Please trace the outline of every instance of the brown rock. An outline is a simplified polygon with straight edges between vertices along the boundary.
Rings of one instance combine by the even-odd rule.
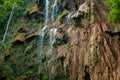
[[[13,39],[12,44],[18,44],[23,43],[25,38],[25,34],[21,33],[19,34]]]

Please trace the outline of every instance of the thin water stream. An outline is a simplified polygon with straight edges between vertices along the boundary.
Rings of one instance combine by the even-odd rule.
[[[57,0],[55,0],[54,4],[52,8],[52,17],[51,15],[52,19],[52,22],[54,22],[57,11]]]

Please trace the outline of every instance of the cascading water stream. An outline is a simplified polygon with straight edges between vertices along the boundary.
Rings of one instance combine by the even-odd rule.
[[[54,28],[50,29],[50,58],[52,56],[53,50],[53,45],[56,39],[55,37],[57,30],[57,28]],[[51,80],[52,75],[51,72],[51,68],[53,64],[53,63],[52,61],[49,65],[49,80]]]
[[[41,44],[40,49],[40,56],[39,56],[41,60],[43,57],[42,58],[43,54],[43,45],[44,39],[45,31],[47,27],[47,25],[45,25],[42,29],[40,39],[40,46]]]
[[[52,54],[52,50],[54,42],[57,29],[58,28],[51,28],[50,31],[50,54]],[[52,21],[53,23],[55,19],[55,15],[57,11],[57,0],[55,0],[52,8],[52,14],[51,19],[52,17]]]
[[[52,54],[53,49],[53,45],[55,41],[55,37],[57,30],[57,28],[54,28],[50,29],[50,54]]]
[[[53,23],[55,19],[54,19],[56,14],[55,14],[57,11],[57,0],[55,0],[52,10],[52,17],[51,15],[52,19],[52,21]]]
[[[12,9],[9,19],[7,23],[7,25],[3,38],[2,43],[6,42],[5,41],[7,32],[12,18],[14,14],[15,3],[14,2]]]
[[[50,31],[50,57],[52,57],[53,51],[53,45],[55,41],[55,37],[57,30],[57,28],[51,28]],[[57,0],[55,0],[52,8],[52,13],[51,17],[52,19],[52,23],[54,23],[56,14],[57,12]],[[51,70],[53,63],[52,61],[49,65],[49,80],[53,79],[50,77],[52,77]]]
[[[57,29],[56,28],[52,28],[51,30],[50,28],[50,54],[52,54],[52,50],[54,42],[53,40],[55,40],[55,37]],[[57,11],[57,0],[55,0],[54,5],[53,3],[52,14],[51,19],[52,17],[52,21],[53,23],[55,19],[55,15]]]
[[[49,2],[50,4],[49,0],[46,0],[45,11],[45,24],[46,26],[48,22],[49,10]]]
[[[42,59],[43,53],[43,45],[44,39],[45,31],[47,27],[48,22],[49,10],[49,2],[50,4],[49,0],[45,0],[45,25],[42,29],[41,33],[39,34],[41,34],[40,37],[40,59]]]

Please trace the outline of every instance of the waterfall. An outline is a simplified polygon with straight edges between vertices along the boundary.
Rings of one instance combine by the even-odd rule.
[[[45,25],[42,29],[40,36],[40,55],[39,56],[41,60],[43,57],[42,58],[43,54],[43,45],[44,39],[45,31],[47,27],[47,25]]]
[[[50,4],[49,0],[46,0],[45,11],[45,24],[46,26],[48,22],[49,10],[49,2]]]
[[[14,2],[11,12],[9,19],[7,23],[7,25],[3,38],[2,43],[6,42],[5,41],[7,32],[12,18],[14,13],[15,4]]]
[[[45,8],[45,25],[42,29],[41,33],[40,34],[40,46],[39,51],[40,55],[39,53],[40,62],[41,62],[44,56],[43,54],[44,52],[43,53],[43,48],[44,44],[42,43],[44,43],[44,39],[46,28],[48,27],[49,13],[49,8],[50,0],[44,0],[46,1]],[[55,41],[55,37],[57,30],[57,28],[51,28],[50,30],[49,43],[49,55],[47,56],[47,60],[48,60],[52,57],[53,49],[53,45]],[[53,7],[52,8],[52,15],[51,13],[52,24],[54,22],[56,13],[57,11],[57,0],[55,0],[54,3]],[[49,76],[49,80],[51,80],[52,74],[51,73],[51,69],[53,62],[50,62],[48,69],[49,67],[48,71],[49,70],[48,72]],[[42,63],[41,64],[42,66]]]
[[[40,41],[39,46],[41,47],[38,47],[38,51],[39,55],[38,55],[40,60],[40,64],[39,69],[41,69],[41,66],[44,64],[41,63],[44,56],[43,55],[43,48],[44,44],[43,46],[44,40],[45,30],[46,30],[48,22],[49,12],[49,2],[50,4],[49,0],[45,0],[45,26],[43,27],[41,32],[40,33],[40,37],[39,35],[40,39],[39,43]]]
[[[53,46],[53,45],[55,41],[55,37],[57,30],[57,28],[54,28],[50,29],[50,54],[52,54]]]
[[[57,28],[54,28],[50,29],[50,58],[52,56],[53,50],[53,45],[56,39],[55,37],[57,30]],[[51,70],[53,63],[52,61],[49,65],[49,80],[51,80],[52,74],[51,75]]]
[[[55,0],[52,10],[52,21],[53,23],[55,18],[55,14],[57,11],[57,0]]]
[[[42,29],[42,33],[41,31],[40,35],[41,33],[40,37],[41,35],[40,40],[41,44],[39,45],[41,45],[40,52],[40,59],[42,57],[43,51],[43,43],[44,39],[45,31],[47,27],[48,21],[49,9],[49,2],[50,4],[49,0],[46,0],[45,4],[46,2],[45,7],[45,25]]]
[[[55,37],[57,29],[56,28],[52,28],[51,30],[50,28],[50,54],[52,54],[53,45],[55,40]],[[51,19],[52,17],[52,22],[54,22],[56,11],[57,13],[57,0],[55,0],[52,8],[52,14]]]
[[[53,52],[53,45],[55,41],[55,37],[57,30],[57,28],[51,28],[50,31],[50,53],[49,51],[50,56],[49,56],[51,59]],[[57,0],[55,0],[52,8],[52,13],[51,17],[52,19],[52,23],[54,23],[56,14],[57,12]],[[51,78],[52,76],[51,69],[53,64],[52,60],[49,65],[49,80],[53,79]]]

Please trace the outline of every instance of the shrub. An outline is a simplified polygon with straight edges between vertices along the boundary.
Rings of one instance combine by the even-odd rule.
[[[103,0],[106,5],[110,8],[110,12],[109,17],[108,17],[110,22],[113,23],[119,23],[120,21],[120,0]]]

